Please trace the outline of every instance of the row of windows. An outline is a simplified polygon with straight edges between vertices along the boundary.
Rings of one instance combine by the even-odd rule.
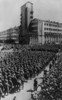
[[[56,36],[61,36],[62,38],[62,34],[60,33],[56,34],[58,33],[55,33],[51,32],[53,33],[49,32],[44,32],[45,35]]]
[[[51,43],[52,42],[57,42],[57,43],[62,41],[62,38],[54,38],[48,39],[50,38],[45,38],[45,44],[47,42]]]
[[[32,20],[31,25],[38,25],[38,22],[37,21],[33,21]]]
[[[53,40],[56,39],[62,39],[62,37],[51,37],[45,36],[45,39]]]
[[[38,31],[38,27],[36,26],[37,27],[32,27],[31,30],[33,31],[34,30]]]
[[[48,28],[44,28],[44,30],[48,30],[55,31],[62,31],[61,29],[56,29]]]
[[[58,27],[62,27],[62,25],[58,24],[53,24],[49,23],[51,24],[47,23],[44,23],[44,25],[49,26]]]

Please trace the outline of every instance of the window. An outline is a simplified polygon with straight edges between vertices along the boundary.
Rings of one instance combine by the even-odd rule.
[[[48,23],[45,23],[43,24],[48,26]]]
[[[48,27],[48,24],[47,25]]]
[[[44,28],[44,30],[47,30],[47,28]]]
[[[46,23],[43,24],[46,25]]]

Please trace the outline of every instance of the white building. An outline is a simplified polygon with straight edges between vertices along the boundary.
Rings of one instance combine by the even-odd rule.
[[[30,35],[31,33],[30,40],[30,44],[38,44],[36,43],[42,44],[49,43],[49,44],[53,43],[57,44],[55,43],[61,43],[62,41],[62,23],[60,23],[53,21],[55,22],[48,20],[48,21],[36,19],[33,19],[30,24]]]

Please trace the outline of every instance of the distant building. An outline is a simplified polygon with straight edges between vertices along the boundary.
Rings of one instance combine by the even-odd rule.
[[[4,42],[5,40],[6,42],[7,36],[7,31],[2,31],[4,32],[0,32],[0,43]]]
[[[6,43],[4,42],[8,43],[10,42],[11,44],[11,42],[18,43],[19,43],[19,28],[17,27],[13,27],[15,28],[11,28],[5,31],[1,32],[0,33],[0,42]]]
[[[49,44],[53,43],[58,44],[62,42],[62,23],[60,23],[53,21],[55,22],[48,20],[48,21],[36,19],[33,19],[30,24],[29,31],[30,29],[30,44],[40,44],[38,43],[42,44],[49,43]]]
[[[21,42],[28,43],[29,43],[29,25],[30,23],[33,19],[33,4],[30,2],[28,2],[24,4],[21,8],[21,33],[20,34]]]
[[[16,43],[19,43],[19,28],[17,27],[12,28],[14,29],[9,29],[8,32],[7,38],[13,40],[15,44]]]

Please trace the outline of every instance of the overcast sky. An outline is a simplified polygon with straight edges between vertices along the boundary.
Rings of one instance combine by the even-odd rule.
[[[38,18],[44,20],[50,20],[55,21],[62,22],[62,0],[0,0],[0,31],[7,30],[5,29],[11,28],[15,26],[21,25],[20,24],[20,20],[21,8],[20,7],[25,3],[28,1],[31,1],[33,3],[34,13],[34,18]]]

